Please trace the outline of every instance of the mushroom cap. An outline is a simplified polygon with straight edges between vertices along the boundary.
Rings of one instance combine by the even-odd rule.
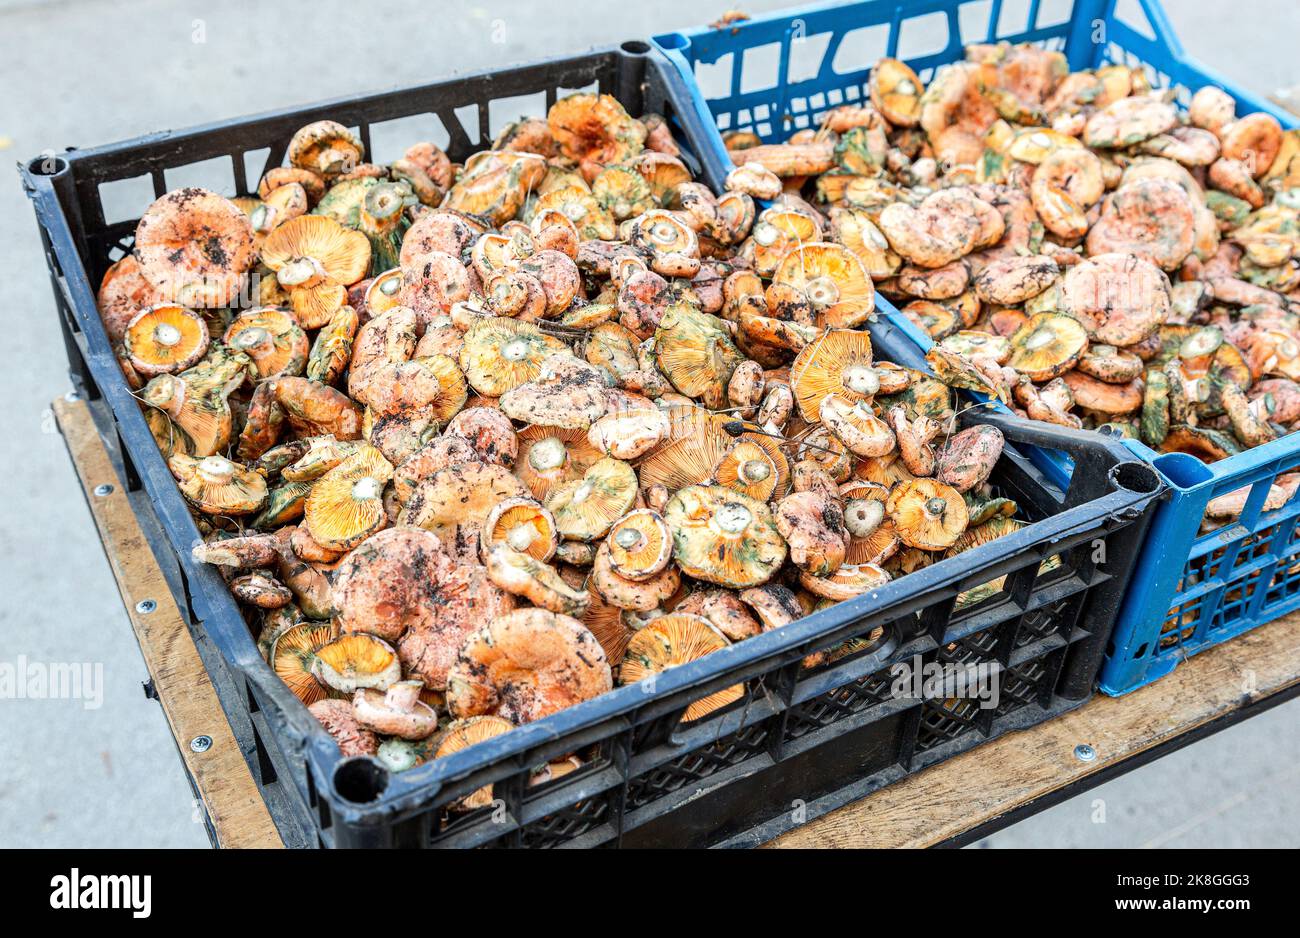
[[[476,549],[478,535],[492,510],[503,499],[528,497],[528,491],[521,482],[504,467],[485,462],[465,462],[440,469],[417,483],[399,517],[399,523],[413,525],[432,531],[449,549],[457,539],[473,539]]]
[[[439,737],[434,759],[443,758],[482,742],[509,732],[515,727],[510,721],[493,715],[483,715],[450,722]],[[449,808],[454,811],[476,810],[491,805],[493,800],[493,785],[486,785],[453,803]]]
[[[382,639],[366,633],[354,633],[343,635],[317,650],[311,664],[311,672],[318,681],[339,692],[350,694],[360,688],[385,689],[401,679],[401,664],[396,651]]]
[[[621,684],[632,684],[677,666],[686,664],[727,647],[731,644],[720,631],[702,616],[687,614],[671,614],[654,619],[632,636],[620,668],[619,680]],[[740,699],[744,696],[744,684],[738,684],[715,692],[691,703],[683,715],[683,721],[693,721]]]
[[[451,565],[437,538],[426,530],[410,527],[393,527],[373,535],[346,556],[338,569],[333,590],[341,625],[348,631],[370,633],[394,642],[415,622],[435,622],[438,613],[432,602],[438,594],[434,575],[446,575]]]
[[[518,432],[519,453],[515,466],[516,473],[537,499],[544,500],[558,484],[580,479],[587,469],[601,458],[601,453],[588,442],[586,430],[553,427],[529,426]]]
[[[677,390],[688,397],[699,399],[706,407],[726,407],[726,389],[735,369],[745,358],[735,345],[721,319],[680,302],[670,307],[660,321],[654,337],[654,346],[658,367]]]
[[[503,545],[525,553],[539,561],[548,562],[555,551],[558,541],[556,522],[549,510],[531,498],[517,497],[504,500],[492,509],[485,521],[482,532],[482,548],[485,553],[493,547]]]
[[[844,561],[847,546],[848,534],[844,524],[843,509],[837,500],[817,491],[809,490],[788,495],[776,505],[775,516],[777,529],[787,542],[790,560],[801,569],[815,576],[828,576],[834,573]]]
[[[226,330],[222,340],[228,346],[246,354],[252,359],[261,378],[302,374],[311,350],[305,333],[291,313],[279,309],[262,307],[241,313]]]
[[[126,327],[139,310],[156,304],[161,298],[156,289],[142,274],[139,263],[133,254],[127,254],[110,266],[103,276],[97,298],[97,304],[110,340],[115,345],[123,340]]]
[[[1010,338],[1012,350],[1008,365],[1034,381],[1046,381],[1063,374],[1072,368],[1088,345],[1087,333],[1079,321],[1070,316],[1057,313],[1039,313],[1029,318]]]
[[[1093,256],[1067,269],[1062,282],[1062,298],[1067,310],[1083,324],[1090,338],[1101,343],[1119,346],[1133,345],[1149,335],[1168,319],[1171,309],[1170,283],[1166,274],[1149,260],[1129,254],[1109,253]]]
[[[957,490],[936,480],[923,478],[899,483],[892,489],[885,505],[894,529],[903,542],[911,547],[931,551],[944,550],[951,546],[967,527],[969,515],[964,501]]]
[[[191,187],[171,191],[157,199],[146,211],[137,225],[133,250],[142,275],[164,299],[192,308],[226,306],[236,297],[255,258],[254,237],[249,220],[237,206],[220,195],[204,189]]]
[[[784,494],[789,487],[790,471],[789,462],[776,440],[753,434],[739,440],[716,465],[711,478],[718,484],[733,489],[760,501],[768,501],[775,495]]]
[[[295,696],[305,704],[310,705],[333,694],[330,689],[315,678],[312,669],[316,652],[338,637],[338,627],[335,623],[302,622],[287,628],[273,640],[267,662]]]
[[[924,85],[916,74],[907,64],[896,58],[883,58],[874,63],[869,82],[869,94],[872,105],[895,127],[915,127],[920,120],[921,108],[921,96],[924,90]]]
[[[854,402],[833,393],[823,397],[818,411],[822,425],[828,430],[846,447],[856,455],[864,457],[876,457],[888,455],[895,449],[896,443],[895,435],[888,424],[875,415],[869,401]]]
[[[762,624],[735,592],[723,589],[700,589],[691,593],[672,608],[674,613],[699,615],[707,620],[729,640],[735,642],[759,634],[762,630]]]
[[[772,283],[793,287],[812,307],[815,324],[821,328],[839,329],[850,328],[863,322],[875,311],[875,291],[872,281],[858,256],[846,246],[830,242],[815,242],[800,245],[784,256],[773,275]]]
[[[541,367],[535,377],[504,392],[498,401],[502,412],[513,419],[534,425],[559,427],[569,429],[587,429],[606,412],[606,373],[601,369],[569,354],[551,356]]]
[[[806,613],[793,592],[785,586],[777,583],[768,583],[739,592],[739,598],[757,614],[765,632],[783,626],[803,617]]]
[[[622,393],[616,403],[607,399],[608,412],[593,422],[588,432],[588,443],[606,455],[625,460],[638,458],[655,447],[664,439],[669,429],[669,416],[648,399]]]
[[[530,723],[612,689],[612,675],[603,650],[591,632],[577,619],[540,609],[523,609],[500,616],[467,636],[447,677],[447,704],[452,715],[459,718],[486,714],[500,716],[516,724]]]
[[[147,377],[180,371],[197,363],[207,351],[209,343],[209,332],[203,317],[192,311],[172,303],[164,303],[142,309],[133,316],[125,329],[123,345],[131,364],[138,373]]]
[[[309,705],[308,709],[334,739],[339,746],[341,753],[344,757],[375,755],[379,748],[379,742],[375,734],[369,730],[361,727],[357,721],[350,701],[337,699],[321,699]]]
[[[445,436],[462,438],[470,444],[479,460],[513,469],[517,461],[519,441],[509,418],[497,408],[480,403],[476,404],[471,403],[448,423]]]
[[[328,322],[339,308],[347,303],[347,288],[367,276],[371,259],[371,243],[364,233],[343,226],[329,216],[305,215],[290,220],[274,229],[262,245],[262,262],[275,273],[278,283],[289,291],[291,306],[301,325],[306,329],[318,328]]]
[[[422,678],[428,687],[441,692],[447,685],[447,675],[465,638],[471,631],[515,609],[515,599],[487,577],[487,570],[478,564],[459,563],[447,555],[445,563],[435,564],[427,575],[435,580],[421,590],[420,601],[433,607],[413,619],[407,630],[398,641],[398,654],[407,673]]]
[[[641,487],[647,491],[660,484],[671,492],[687,486],[707,482],[736,441],[723,430],[726,418],[691,404],[669,408],[669,429],[664,442],[640,461],[638,471]]]
[[[612,568],[610,541],[603,541],[597,550],[587,582],[588,590],[619,608],[640,612],[649,612],[658,608],[680,590],[681,578],[675,566],[667,565],[655,574],[635,580],[620,575]]]
[[[880,379],[873,365],[871,340],[868,333],[848,330],[829,330],[800,351],[790,369],[790,386],[801,416],[810,423],[819,422],[821,403],[828,395],[835,394],[850,402],[871,401],[880,388]]]
[[[653,577],[667,567],[672,555],[672,537],[667,525],[660,514],[652,509],[638,509],[628,513],[613,524],[607,538],[610,569],[621,577],[632,580],[641,580]]]
[[[546,499],[546,507],[553,513],[559,533],[565,538],[583,541],[593,541],[604,536],[614,522],[623,516],[632,506],[637,496],[638,482],[635,472],[626,462],[606,457],[595,462],[586,471],[581,479],[561,484],[555,487]]]
[[[490,397],[497,397],[539,376],[547,359],[568,350],[560,341],[544,334],[534,326],[512,319],[496,317],[477,320],[466,332],[460,355],[460,365],[470,385],[480,394]]]
[[[259,511],[266,501],[268,491],[265,479],[259,474],[220,456],[192,457],[177,452],[167,461],[183,495],[198,511],[215,515],[246,515]]]
[[[682,571],[692,577],[729,588],[743,588],[757,585],[769,580],[786,558],[786,545],[766,504],[721,486],[692,485],[678,491],[668,501],[662,514],[673,535],[673,555]]]
[[[376,732],[409,740],[424,739],[436,731],[438,722],[436,710],[417,698],[423,685],[420,681],[400,681],[383,691],[367,688],[358,689],[352,698],[353,710],[359,724]]]
[[[293,166],[330,179],[355,168],[363,160],[364,148],[360,140],[344,125],[332,120],[321,120],[306,125],[295,132],[287,148],[287,156]]]
[[[393,467],[375,447],[367,445],[361,448],[324,474],[313,487],[305,505],[305,524],[313,539],[324,547],[335,550],[351,550],[388,523],[382,502],[383,489],[392,478]]]
[[[935,476],[938,481],[945,483],[964,493],[976,488],[984,483],[988,478],[1001,455],[1005,442],[1003,432],[995,427],[981,425],[967,428],[952,436],[939,452]]]
[[[564,155],[580,164],[612,165],[625,163],[643,151],[646,134],[646,126],[631,117],[617,99],[607,94],[578,93],[558,100],[548,111],[547,123],[555,143]]]
[[[877,565],[870,563],[843,564],[833,573],[825,577],[813,575],[810,571],[805,571],[800,574],[800,584],[817,596],[836,602],[846,601],[881,586],[890,581],[890,575]]]

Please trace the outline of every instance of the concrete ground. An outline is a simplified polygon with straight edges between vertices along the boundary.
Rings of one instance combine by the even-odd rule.
[[[379,9],[338,1],[203,4],[185,0],[0,0],[0,158],[27,159],[46,149],[92,145],[148,132],[568,52],[712,19],[724,10],[723,1],[663,0],[652,4],[391,1]],[[0,449],[11,487],[0,525],[0,662],[89,662],[103,671],[90,700],[0,700],[0,846],[200,846],[207,843],[159,706],[139,691],[147,674],[48,407],[69,385],[32,213],[13,175],[0,188],[0,281],[11,326],[0,384]],[[991,837],[983,846],[1296,846],[1300,841],[1296,794],[1300,773],[1300,704],[1291,703]],[[1290,44],[1300,30],[1300,11],[1292,0],[1177,0],[1168,13],[1189,51],[1257,93],[1300,81]],[[789,5],[769,1],[742,4],[754,13]],[[1044,0],[1044,10],[1068,8],[1069,3]],[[1028,5],[1007,0],[1004,16]],[[1094,821],[1104,801],[1106,823]]]

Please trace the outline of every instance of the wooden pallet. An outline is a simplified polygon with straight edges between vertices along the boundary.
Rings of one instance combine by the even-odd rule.
[[[1008,735],[917,774],[778,837],[769,847],[920,847],[961,845],[1300,694],[1300,616],[1299,612],[1198,655],[1155,684],[1118,699],[1099,696],[1085,706],[1035,728]],[[214,841],[221,847],[279,847],[283,843],[237,746],[197,650],[116,475],[86,403],[57,400],[53,407],[143,654],[187,772],[209,816]],[[201,753],[192,752],[190,741],[201,734],[213,738],[212,747]],[[152,612],[141,614],[135,604],[147,596],[158,604]],[[1075,751],[1089,745],[1095,756],[1086,762]],[[92,494],[101,483],[115,486],[105,497]]]

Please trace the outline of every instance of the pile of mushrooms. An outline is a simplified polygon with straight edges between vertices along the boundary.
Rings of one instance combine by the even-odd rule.
[[[957,432],[955,391],[931,374],[876,359],[865,324],[874,311],[874,284],[853,248],[815,238],[787,242],[770,219],[756,223],[755,198],[782,198],[778,176],[752,165],[737,170],[720,196],[692,179],[661,118],[632,119],[613,97],[580,94],[559,101],[546,117],[511,124],[489,149],[456,166],[433,143],[418,143],[391,165],[370,164],[348,128],[325,120],[299,130],[288,149],[289,165],[268,171],[254,197],[229,200],[196,188],[167,193],[141,219],[136,250],[105,275],[101,312],[160,446],[205,538],[193,555],[221,569],[234,595],[260,618],[259,649],[348,755],[373,754],[399,772],[760,634],[1017,529],[1017,507],[987,481],[1004,447],[1000,430],[981,425]],[[744,697],[739,685],[693,703],[683,718],[694,721]],[[536,770],[538,783],[561,777],[583,764],[581,752]],[[854,643],[809,658],[815,668],[861,647]],[[475,792],[454,809],[481,807],[491,792]],[[995,582],[962,598],[976,602],[998,588]]]
[[[782,193],[754,224],[776,250],[755,253],[755,270],[773,267],[787,245],[827,239],[850,248],[877,289],[945,350],[976,366],[967,381],[1027,417],[1071,427],[1105,428],[1165,452],[1188,453],[1210,463],[1300,429],[1300,135],[1264,112],[1238,116],[1234,100],[1217,87],[1200,88],[1181,111],[1170,92],[1152,89],[1146,71],[1117,64],[1071,74],[1063,54],[1036,46],[1001,43],[968,46],[965,60],[938,68],[927,88],[905,62],[882,58],[871,73],[869,103],[833,108],[815,129],[800,130],[782,144],[765,144],[751,132],[727,134],[730,156],[745,171],[769,170],[780,177]],[[787,331],[813,324],[804,310],[788,317]],[[1236,517],[1223,507],[1206,518],[1211,526]],[[1281,483],[1288,499],[1297,485]]]

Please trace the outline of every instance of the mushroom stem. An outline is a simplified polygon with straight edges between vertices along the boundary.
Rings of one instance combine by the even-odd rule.
[[[408,681],[395,682],[385,693],[385,703],[392,708],[403,711],[411,711],[419,700],[419,696],[423,686],[423,681]]]

